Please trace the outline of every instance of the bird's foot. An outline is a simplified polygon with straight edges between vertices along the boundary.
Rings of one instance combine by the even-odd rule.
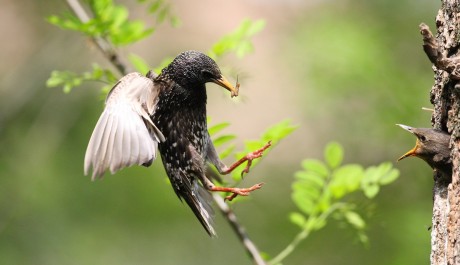
[[[246,174],[249,173],[249,170],[254,159],[259,158],[263,155],[263,152],[271,146],[271,141],[268,142],[268,143],[261,148],[253,152],[248,154],[244,157],[247,161],[247,165],[246,166],[243,170],[241,174],[241,178],[242,177],[245,172]]]
[[[259,158],[263,155],[263,152],[271,146],[271,141],[268,142],[268,143],[261,148],[246,155],[236,162],[223,172],[221,173],[224,174],[228,174],[234,170],[236,168],[243,163],[247,161],[247,165],[246,166],[241,173],[242,178],[245,173],[249,173],[250,168],[254,159]]]
[[[247,188],[239,188],[223,187],[215,186],[211,188],[210,187],[210,191],[227,192],[233,193],[230,195],[225,197],[225,200],[231,201],[236,197],[239,195],[243,196],[247,196],[253,191],[259,189],[263,186],[264,183],[259,183]]]

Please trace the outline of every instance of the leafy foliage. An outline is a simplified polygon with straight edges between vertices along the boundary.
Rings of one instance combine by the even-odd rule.
[[[245,141],[243,150],[239,151],[234,154],[235,159],[239,159],[247,154],[263,147],[267,142],[271,141],[272,147],[293,132],[298,126],[292,124],[290,120],[284,120],[270,127],[263,133],[259,139]],[[229,126],[229,123],[225,122],[211,126],[208,130],[210,134],[213,138],[213,142],[216,147],[219,147],[227,144],[226,148],[220,152],[220,158],[222,159],[229,156],[234,150],[236,145],[230,141],[237,139],[235,135],[230,134],[216,135],[221,131]],[[241,171],[236,170],[232,172],[232,179],[237,182],[241,180]],[[253,160],[251,168],[257,165],[262,159]],[[270,152],[271,148],[269,148],[264,153],[265,156]]]
[[[298,126],[293,124],[288,118],[270,127],[263,133],[259,139],[249,140],[244,140],[244,149],[239,152],[235,153],[234,158],[239,159],[249,153],[261,148],[271,140],[272,146],[264,152],[264,155],[268,155],[272,148],[277,145],[280,141],[292,133]],[[235,170],[232,174],[232,178],[236,181],[241,180],[241,173]],[[254,167],[263,159],[259,159],[253,160],[251,169]]]
[[[101,68],[98,64],[93,64],[92,71],[86,72],[79,74],[69,71],[58,71],[56,70],[52,71],[51,76],[46,83],[48,87],[62,87],[65,93],[69,93],[73,88],[81,85],[83,81],[98,81],[107,84],[101,89],[107,93],[111,86],[115,83],[117,79],[111,71],[106,69]]]
[[[332,142],[325,147],[324,154],[324,162],[316,159],[308,159],[301,162],[303,170],[296,172],[294,176],[296,180],[292,185],[292,200],[297,207],[298,211],[291,213],[289,217],[291,222],[299,227],[301,230],[295,240],[289,246],[270,262],[272,264],[278,264],[304,239],[312,232],[325,226],[329,217],[333,215],[335,218],[346,221],[352,227],[357,231],[359,239],[365,244],[368,240],[365,232],[366,226],[366,222],[356,210],[357,206],[350,200],[345,199],[347,196],[357,192],[362,192],[367,198],[372,199],[378,194],[381,186],[389,184],[396,180],[399,175],[399,171],[393,167],[391,163],[383,163],[377,166],[372,166],[366,169],[357,164],[350,164],[342,165],[344,153],[342,146],[336,142]]]
[[[65,14],[61,17],[54,15],[47,17],[48,22],[64,29],[78,31],[85,34],[90,37],[96,37],[107,38],[110,42],[116,46],[122,46],[134,43],[150,35],[154,32],[154,28],[146,26],[144,22],[137,20],[129,20],[129,11],[125,6],[114,4],[112,0],[92,0],[87,2],[94,16],[87,21],[82,22],[79,18],[69,13]],[[163,22],[170,14],[170,5],[161,0],[150,2],[149,12],[157,17],[157,22]],[[177,25],[179,22],[175,16],[172,16],[171,22]]]
[[[216,59],[226,54],[231,52],[235,52],[238,57],[243,57],[247,54],[253,52],[254,48],[251,39],[254,35],[261,31],[265,26],[265,21],[263,20],[252,21],[247,19],[240,24],[238,28],[231,33],[223,37],[216,43],[213,46],[208,53],[209,57]]]
[[[363,192],[366,197],[371,198],[376,196],[382,185],[386,185],[396,180],[399,175],[399,171],[392,167],[392,163],[383,163],[378,166],[374,166],[364,169],[361,165],[355,164],[340,165],[343,158],[343,149],[338,143],[334,142],[327,145],[325,149],[324,156],[326,163],[319,160],[309,159],[302,161],[303,171],[298,171],[295,175],[296,180],[293,184],[293,191],[292,198],[301,213],[296,213],[296,215],[301,214],[308,216],[311,222],[315,222],[316,217],[326,213],[329,215],[330,209],[340,210],[344,218],[357,228],[364,228],[360,221],[357,213],[350,213],[350,209],[356,208],[354,204],[342,200],[345,196],[358,191]],[[293,223],[298,224],[298,215]],[[316,224],[311,227],[317,227]]]
[[[124,6],[114,4],[112,0],[89,0],[88,4],[94,16],[84,23],[77,17],[69,13],[60,16],[52,15],[47,18],[48,22],[63,29],[78,31],[90,37],[100,37],[106,39],[112,44],[116,46],[122,46],[134,43],[150,35],[154,32],[154,28],[147,28],[144,22],[128,19],[129,14],[128,9]],[[253,51],[253,46],[250,39],[264,28],[265,22],[262,20],[252,21],[246,18],[234,32],[223,37],[209,50],[208,55],[216,59],[230,52],[235,52],[240,58]],[[53,71],[51,76],[47,82],[47,87],[53,87],[62,86],[66,94],[73,88],[81,85],[83,81],[98,81],[113,83],[115,78],[110,78],[116,75],[108,69],[93,66],[93,71],[80,74],[69,71]],[[148,12],[156,18],[158,24],[168,19],[173,26],[178,26],[181,22],[176,16],[172,15],[171,6],[166,0],[137,0],[139,2],[148,4]],[[144,74],[152,67],[140,57],[134,54],[129,54],[129,60],[136,70]],[[152,70],[157,74],[172,61],[173,57],[166,57]],[[111,87],[104,87],[102,91],[108,91]],[[99,72],[103,72],[102,76]]]
[[[161,23],[168,19],[171,25],[175,27],[179,26],[181,23],[180,18],[173,14],[171,4],[164,0],[153,0],[155,1],[150,1],[148,4],[148,12],[155,15],[157,23]],[[138,0],[139,3],[148,2],[145,0]]]

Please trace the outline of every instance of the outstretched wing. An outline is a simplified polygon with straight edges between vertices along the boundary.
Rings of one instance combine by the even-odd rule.
[[[140,165],[150,165],[157,155],[156,151],[158,143],[164,140],[164,136],[153,123],[150,117],[155,110],[156,104],[158,101],[158,90],[151,79],[143,76],[139,73],[130,73],[123,77],[119,81],[108,94],[105,104],[105,108],[98,121],[92,134],[85,154],[84,171],[86,176],[92,166],[92,179],[103,176],[106,170],[109,168],[112,174],[122,168],[131,166],[135,164]]]

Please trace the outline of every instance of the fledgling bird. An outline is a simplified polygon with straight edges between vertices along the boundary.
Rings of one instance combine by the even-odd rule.
[[[230,200],[238,195],[247,196],[250,192],[260,188],[262,183],[246,188],[233,188],[216,186],[206,176],[206,163],[212,163],[220,174],[227,174],[243,163],[249,162],[243,172],[247,173],[253,159],[260,157],[269,146],[270,142],[260,149],[250,153],[229,167],[221,161],[208,133],[206,115],[206,83],[213,82],[230,91],[232,97],[238,96],[239,84],[235,87],[229,83],[213,60],[202,52],[187,51],[180,54],[157,76],[150,71],[145,77],[138,73],[131,73],[121,78],[108,94],[104,110],[96,125],[88,145],[85,157],[84,171],[86,176],[92,166],[92,180],[102,177],[108,168],[112,174],[121,169],[135,164],[150,166],[156,157],[156,147],[159,149],[164,167],[176,194],[188,204],[209,235],[216,235],[212,224],[213,214],[210,191],[230,192],[232,194],[226,198]]]
[[[434,169],[441,171],[446,176],[450,178],[452,174],[452,162],[450,154],[451,151],[449,147],[450,135],[443,131],[437,130],[430,128],[415,128],[400,124],[396,124],[400,127],[416,136],[417,138],[415,147],[410,150],[398,159],[399,161],[407,157],[414,156],[422,159],[430,165]]]

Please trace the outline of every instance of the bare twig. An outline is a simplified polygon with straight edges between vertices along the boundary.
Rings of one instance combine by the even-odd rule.
[[[224,217],[231,226],[235,233],[241,241],[248,254],[256,265],[266,265],[266,264],[256,246],[249,238],[243,226],[238,221],[235,215],[223,198],[213,192],[213,198]],[[121,61],[119,56],[109,41],[103,38],[97,37],[92,38],[100,50],[119,72],[124,75],[127,74],[127,65]],[[87,22],[90,18],[78,0],[66,0],[71,9],[82,22]]]
[[[220,210],[223,215],[245,247],[248,254],[253,260],[254,264],[259,265],[264,265],[266,264],[261,255],[255,244],[251,241],[243,226],[239,223],[235,214],[230,208],[223,198],[216,193],[213,193],[213,198]]]
[[[421,36],[422,34],[424,45],[423,43],[423,48],[428,57],[433,64],[436,64],[439,59],[441,59],[442,55],[442,54],[439,50],[438,42],[437,41],[426,24],[422,23],[419,25]]]
[[[431,32],[429,28],[426,24],[422,23],[419,27],[420,28],[420,32],[423,38],[423,48],[426,54],[430,60],[439,70],[443,70],[450,74],[450,78],[454,80],[460,80],[460,57],[455,56],[448,58],[446,56],[443,52],[441,52],[439,47],[438,42]]]
[[[105,38],[92,36],[92,39],[103,54],[113,65],[120,73],[120,74],[124,75],[128,72],[126,64],[122,61],[120,57],[115,50],[112,44],[107,40]],[[90,20],[90,16],[86,12],[83,7],[78,0],[66,0],[70,8],[80,20],[81,22],[85,23]]]

